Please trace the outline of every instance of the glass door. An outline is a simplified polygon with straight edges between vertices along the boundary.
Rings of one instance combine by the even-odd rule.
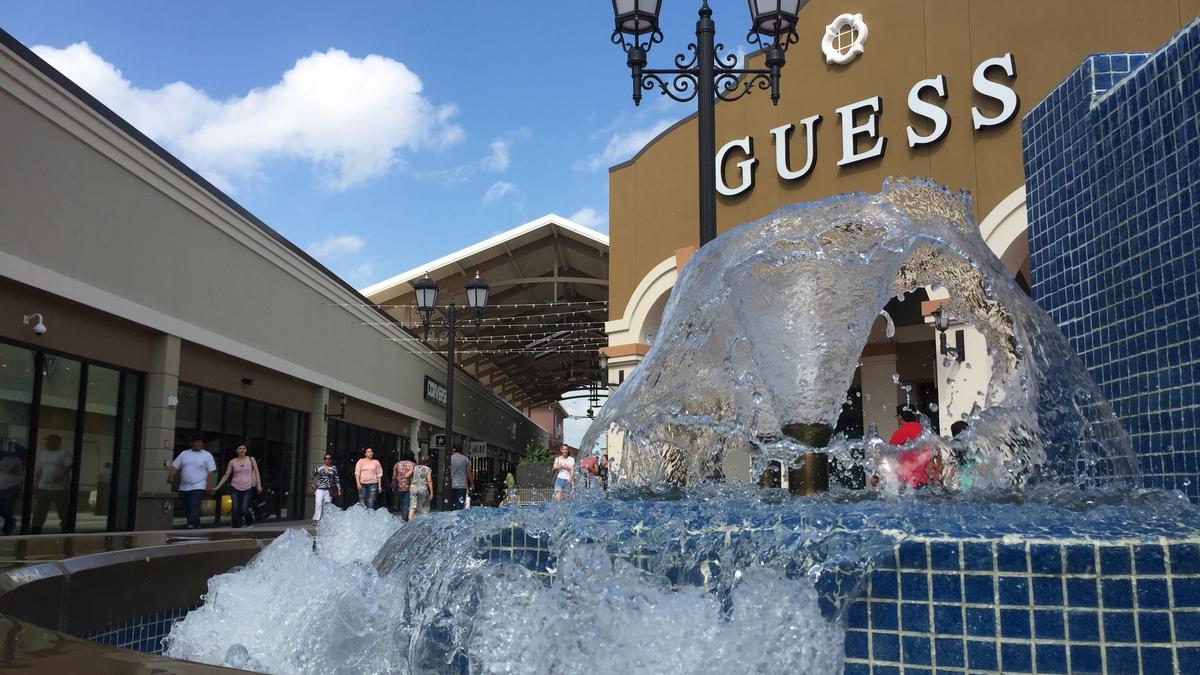
[[[0,518],[2,522],[0,532],[6,535],[20,530],[21,517],[24,512],[22,495],[25,491],[25,470],[33,420],[33,402],[35,379],[35,355],[33,351],[10,345],[0,343]]]
[[[37,401],[35,411],[37,432],[32,440],[33,456],[32,492],[29,496],[31,515],[28,531],[32,534],[69,531],[76,444],[80,436],[80,409],[82,398],[80,384],[84,366],[79,361],[65,357],[38,353],[41,379],[35,382]]]

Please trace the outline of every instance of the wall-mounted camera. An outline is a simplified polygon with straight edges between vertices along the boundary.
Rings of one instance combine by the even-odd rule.
[[[34,313],[23,316],[23,323],[28,326],[35,318],[36,320],[32,326],[32,330],[37,337],[44,335],[47,331],[42,314],[38,313]]]

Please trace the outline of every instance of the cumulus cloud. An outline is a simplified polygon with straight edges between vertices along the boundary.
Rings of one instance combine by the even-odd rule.
[[[581,225],[603,232],[607,232],[608,228],[608,220],[607,213],[601,213],[589,206],[585,206],[569,216],[569,219]]]
[[[515,184],[507,181],[497,181],[488,187],[483,196],[482,203],[487,204],[494,202],[508,195],[512,195],[517,198],[521,198],[521,192]]]
[[[93,52],[85,41],[62,48],[35,46],[33,51],[157,142],[165,145],[207,178],[226,189],[260,174],[263,162],[277,158],[297,159],[309,163],[327,188],[341,191],[386,173],[401,160],[401,152],[452,145],[464,138],[454,105],[436,105],[422,95],[422,80],[402,63],[376,54],[358,58],[335,48],[301,57],[276,83],[219,101],[185,82],[175,82],[156,89],[139,88],[124,77],[118,68]]]
[[[604,149],[599,153],[577,162],[573,165],[576,170],[597,171],[629,159],[660,133],[673,124],[673,121],[664,119],[646,127],[625,132],[615,132],[611,134]]]
[[[364,240],[357,236],[349,234],[332,235],[312,243],[305,250],[311,255],[318,258],[334,258],[344,256],[361,250],[365,244]]]

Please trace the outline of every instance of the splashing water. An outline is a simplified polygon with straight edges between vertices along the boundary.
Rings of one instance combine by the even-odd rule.
[[[923,287],[950,294],[943,311],[977,329],[987,342],[991,364],[989,385],[969,423],[977,432],[972,450],[996,467],[997,482],[1016,487],[1039,481],[1087,486],[1130,479],[1137,472],[1128,440],[1074,351],[1052,321],[1019,287],[984,243],[973,220],[970,197],[921,180],[891,180],[878,195],[851,194],[782,209],[769,217],[734,228],[697,252],[686,265],[667,304],[655,344],[638,367],[608,401],[581,446],[595,448],[604,434],[620,458],[612,479],[642,485],[688,485],[723,472],[725,458],[749,453],[761,468],[765,457],[798,467],[806,455],[823,446],[839,415],[873,322],[889,299]]]
[[[622,442],[612,498],[581,491],[571,503],[433,514],[404,525],[387,514],[354,507],[327,515],[314,537],[299,529],[280,536],[244,568],[212,578],[204,605],[175,625],[165,645],[168,656],[271,673],[711,673],[748,672],[830,673],[842,671],[845,608],[861,593],[876,558],[906,536],[1104,535],[1157,536],[1198,520],[1196,508],[1172,495],[1129,492],[1123,479],[1133,475],[1129,443],[1072,350],[1050,320],[1017,288],[978,236],[968,198],[920,181],[899,181],[875,195],[849,195],[787,209],[724,234],[693,256],[679,280],[650,353],[606,405],[584,442],[593,445],[603,433]],[[950,293],[946,312],[978,329],[986,339],[991,377],[967,432],[950,442],[927,430],[917,441],[941,456],[970,458],[978,488],[966,494],[896,489],[850,491],[800,499],[750,485],[706,482],[734,450],[796,466],[822,442],[797,432],[833,426],[869,332],[886,301],[923,285]],[[886,442],[870,433],[866,439],[837,438],[821,452],[849,467],[876,455],[886,459],[872,470],[888,473]],[[891,317],[884,313],[886,336],[896,334]]]

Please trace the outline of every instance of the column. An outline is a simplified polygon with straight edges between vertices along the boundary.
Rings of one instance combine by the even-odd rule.
[[[325,417],[329,396],[329,391],[326,387],[314,386],[309,413],[310,418],[307,462],[302,468],[305,479],[305,518],[310,521],[314,513],[314,501],[310,496],[314,493],[309,485],[308,478],[315,467],[321,464],[327,448],[328,423]]]
[[[862,386],[864,435],[873,423],[879,434],[886,440],[897,427],[896,420],[896,408],[900,401],[898,386],[894,378],[897,371],[897,361],[895,353],[861,357],[860,373]]]
[[[135,530],[163,530],[172,528],[175,495],[167,481],[169,467],[174,457],[174,449],[181,341],[177,336],[164,334],[156,337],[153,347],[150,372],[146,375],[145,396],[143,415],[142,442],[135,521]]]
[[[409,447],[415,461],[419,460],[420,449],[419,442],[421,421],[413,418],[410,423],[409,440]]]
[[[983,407],[986,401],[985,396],[989,386],[993,360],[988,354],[986,338],[972,326],[953,322],[946,334],[948,346],[953,349],[956,343],[956,333],[961,330],[964,334],[965,360],[960,362],[953,358],[939,354],[936,360],[939,406],[940,430],[942,436],[950,438],[952,422],[968,419],[975,410]],[[997,404],[1004,399],[998,391],[998,399],[992,403]],[[937,344],[941,345],[939,335]]]

